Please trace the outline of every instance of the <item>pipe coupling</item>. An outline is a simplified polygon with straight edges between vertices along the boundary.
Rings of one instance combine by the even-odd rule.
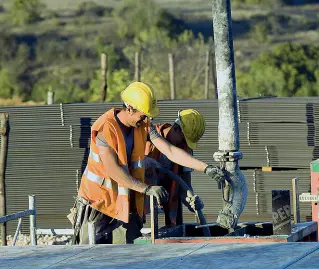
[[[221,162],[219,163],[226,162],[234,162],[239,160],[242,159],[243,155],[242,152],[228,151],[218,151],[213,154],[213,157],[216,162]]]

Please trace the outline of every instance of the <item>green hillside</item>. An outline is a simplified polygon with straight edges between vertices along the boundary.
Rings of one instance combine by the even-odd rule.
[[[18,99],[24,101],[44,102],[49,89],[54,90],[56,102],[90,102],[99,101],[99,79],[100,53],[105,52],[109,55],[108,90],[107,101],[118,101],[120,91],[134,79],[134,52],[140,50],[142,57],[142,80],[151,83],[156,89],[160,99],[169,97],[169,82],[167,54],[172,51],[175,56],[177,98],[192,99],[204,98],[205,55],[208,48],[213,48],[212,35],[211,1],[195,0],[156,0],[108,0],[84,1],[62,0],[0,0],[0,99]],[[278,1],[245,0],[232,2],[232,11],[238,95],[250,97],[264,95],[295,96],[318,95],[319,87],[318,47],[319,41],[319,4],[311,3],[300,5],[284,5],[303,1]],[[213,82],[210,86],[210,98],[214,97]]]

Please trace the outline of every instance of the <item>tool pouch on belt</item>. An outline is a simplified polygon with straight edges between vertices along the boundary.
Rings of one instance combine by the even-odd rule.
[[[68,214],[67,217],[71,223],[72,224],[72,228],[74,228],[75,223],[77,214],[76,201],[75,202],[73,206],[70,210],[71,213]]]
[[[75,240],[79,233],[81,227],[81,223],[83,218],[83,215],[85,211],[86,206],[90,203],[89,202],[81,197],[77,197],[73,207],[69,210],[72,212],[68,215],[67,216],[71,223],[74,230],[74,232],[73,245],[75,242]]]

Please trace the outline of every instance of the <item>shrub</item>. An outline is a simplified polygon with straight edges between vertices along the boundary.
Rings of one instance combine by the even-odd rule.
[[[301,45],[286,43],[279,45],[269,52],[264,53],[251,64],[250,72],[245,73],[237,72],[237,87],[240,95],[250,97],[262,95],[272,95],[289,97],[298,96],[315,96],[319,95],[318,84],[319,86],[319,69],[318,65],[319,59],[319,47],[311,45]]]
[[[111,14],[112,8],[105,7],[97,4],[93,2],[81,2],[83,3],[79,4],[77,11],[77,15],[80,16],[85,15],[89,15],[101,17],[106,15],[107,14]]]
[[[266,22],[260,22],[253,26],[252,36],[256,41],[260,43],[264,43],[269,41],[269,28]]]
[[[42,12],[44,11],[45,7],[45,5],[39,0],[14,0],[13,7],[12,5],[11,11],[11,15],[12,21],[16,24],[21,25],[30,24],[35,22],[41,19]]]
[[[186,29],[186,27],[183,21],[176,19],[174,16],[158,7],[152,0],[125,0],[123,4],[114,10],[114,16],[117,23],[117,29],[118,35],[122,38],[133,38],[138,35],[142,31],[146,31],[154,27],[166,30],[170,36],[172,36],[180,33]]]

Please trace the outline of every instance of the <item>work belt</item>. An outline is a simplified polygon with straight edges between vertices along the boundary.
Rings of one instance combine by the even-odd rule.
[[[81,228],[81,224],[85,210],[86,206],[89,205],[89,201],[79,196],[78,196],[75,201],[76,215],[74,225],[73,227],[74,231],[72,243],[72,245],[75,244],[76,239],[79,233]]]

